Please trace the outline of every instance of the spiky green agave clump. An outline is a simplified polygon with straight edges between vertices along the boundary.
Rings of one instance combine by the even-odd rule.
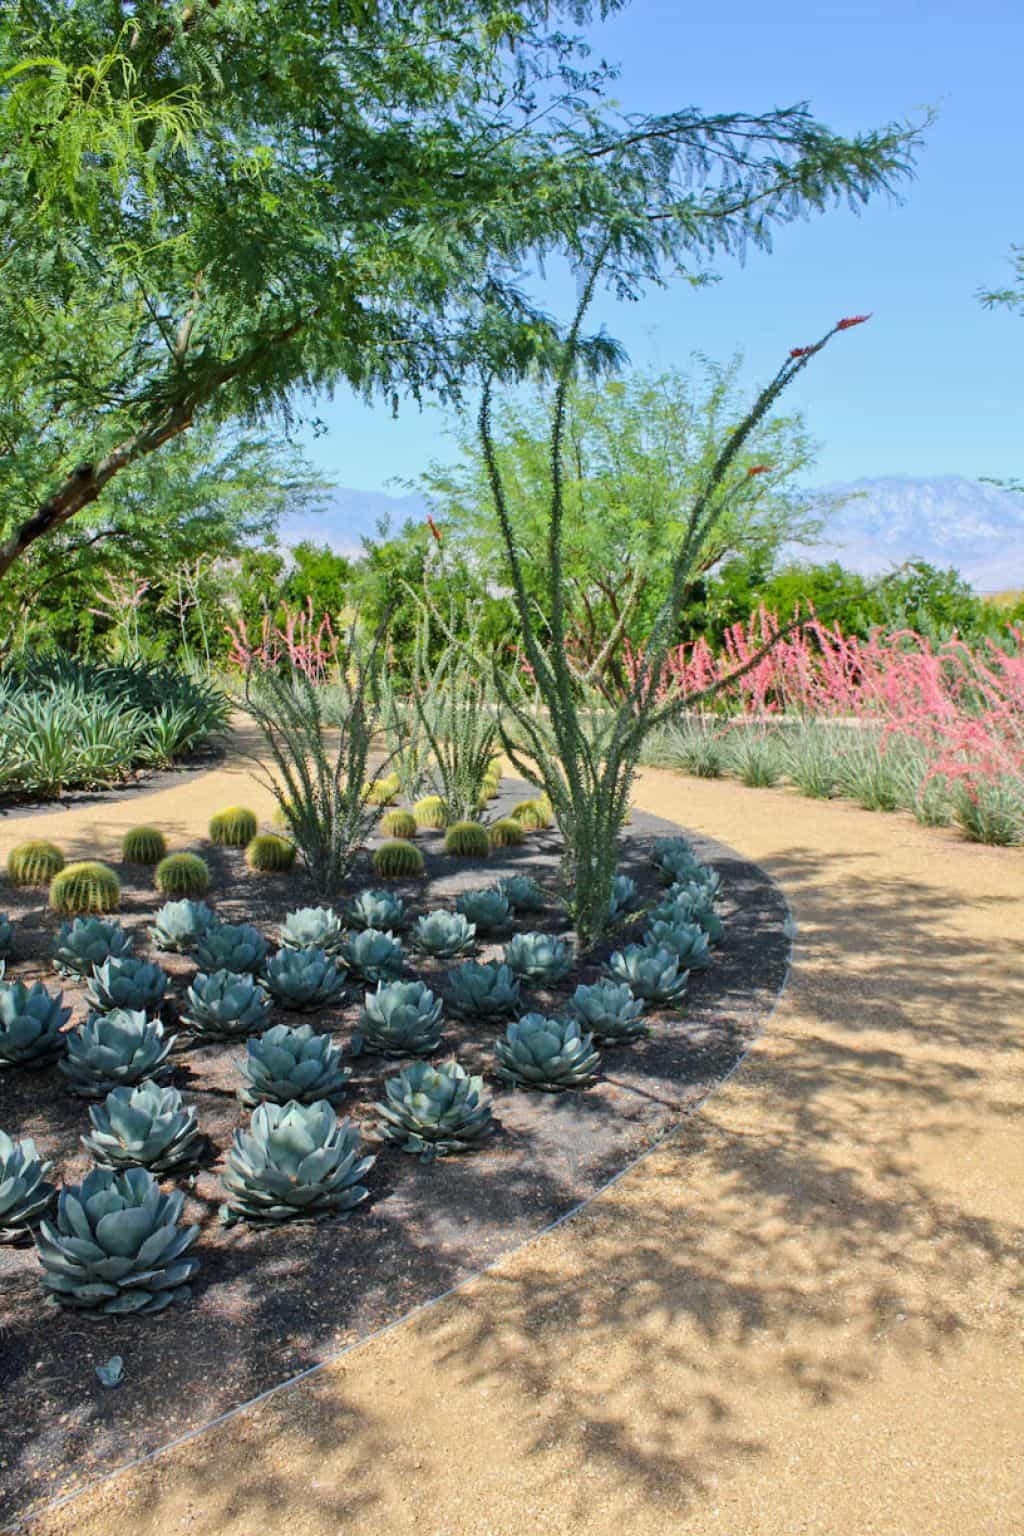
[[[101,965],[95,966],[86,987],[88,1001],[98,1013],[107,1013],[120,1009],[157,1013],[162,1005],[169,981],[168,974],[158,966],[130,956],[118,958],[109,958]]]
[[[9,853],[6,866],[9,880],[16,886],[45,886],[64,868],[65,860],[61,851],[51,842],[44,840],[29,840],[15,846]]]
[[[84,916],[62,924],[54,942],[54,964],[62,974],[82,978],[88,977],[96,966],[101,965],[109,958],[122,958],[130,956],[134,941],[133,936],[126,932],[119,922]]]
[[[156,913],[153,926],[148,931],[157,949],[166,952],[191,953],[215,920],[215,914],[207,904],[186,899],[165,903]]]
[[[583,1087],[593,1081],[600,1064],[600,1054],[594,1046],[592,1034],[582,1032],[577,1018],[561,1019],[546,1017],[538,1013],[529,1013],[507,1025],[505,1037],[495,1042],[498,1075],[514,1085],[550,1092]]]
[[[232,1040],[242,1038],[269,1028],[272,1017],[271,1002],[265,990],[250,975],[219,970],[209,974],[198,973],[187,992],[182,1011],[182,1021],[200,1040]]]
[[[250,870],[261,873],[277,873],[291,870],[295,862],[297,851],[296,845],[288,839],[272,833],[255,835],[245,849],[245,863]]]
[[[341,920],[333,908],[319,906],[298,909],[287,914],[279,930],[279,938],[283,947],[293,949],[318,948],[329,954],[336,954],[343,938],[343,929]]]
[[[0,1068],[7,1066],[42,1066],[58,1058],[66,1046],[62,1029],[71,1017],[71,1008],[63,1006],[63,992],[53,997],[39,980],[30,987],[17,981],[10,983],[0,982]]]
[[[176,1037],[166,1036],[162,1023],[148,1020],[142,1011],[117,1010],[106,1014],[93,1015],[66,1035],[66,1053],[58,1062],[58,1068],[67,1078],[70,1091],[80,1097],[102,1099],[113,1087],[134,1085],[157,1074],[164,1066]]]
[[[670,950],[663,948],[651,948],[641,945],[631,945],[612,954],[608,962],[608,969],[613,979],[625,983],[634,995],[646,1003],[668,1007],[679,1007],[685,994],[688,980],[688,972],[681,970],[677,956]]]
[[[51,880],[49,888],[49,903],[52,910],[67,915],[104,914],[117,910],[120,903],[120,884],[114,870],[99,861],[84,861],[64,866]]]
[[[573,952],[565,940],[554,935],[538,932],[527,932],[514,935],[504,947],[504,961],[514,975],[523,980],[553,983],[563,979],[572,968],[574,961]]]
[[[102,1104],[88,1107],[92,1131],[80,1139],[98,1166],[115,1168],[144,1167],[156,1174],[165,1174],[196,1164],[203,1142],[194,1110],[184,1106],[180,1092],[175,1087],[161,1087],[149,1078],[136,1085],[116,1087],[108,1093]]]
[[[392,840],[384,843],[373,852],[372,859],[374,871],[383,878],[395,879],[421,877],[426,870],[422,852],[411,843],[401,840]]]
[[[250,809],[238,806],[232,806],[215,813],[210,821],[208,830],[211,841],[222,846],[236,848],[245,848],[258,833],[258,818]]]
[[[339,1122],[331,1104],[320,1100],[306,1107],[293,1101],[285,1105],[263,1104],[253,1111],[249,1128],[236,1131],[222,1180],[227,1197],[220,1216],[226,1226],[242,1220],[253,1225],[271,1225],[294,1220],[319,1220],[332,1217],[345,1218],[369,1193],[361,1181],[376,1159],[360,1156],[362,1138],[348,1119]]]
[[[374,928],[381,932],[401,929],[407,921],[404,900],[387,890],[365,890],[358,893],[347,906],[346,913],[349,924],[356,929]]]
[[[487,830],[481,823],[464,821],[454,823],[447,829],[444,842],[445,850],[450,856],[466,858],[486,858],[490,850],[490,842]]]
[[[441,1021],[442,1003],[423,983],[394,981],[389,983],[379,982],[375,992],[365,994],[365,1006],[360,1018],[361,1042],[367,1051],[389,1055],[428,1055],[436,1051],[440,1043],[443,1026]]]
[[[0,1243],[16,1243],[29,1238],[32,1229],[51,1205],[56,1193],[54,1186],[46,1181],[53,1164],[39,1158],[34,1140],[28,1137],[17,1142],[0,1129]]]
[[[385,813],[380,822],[380,833],[387,838],[406,840],[413,838],[419,829],[418,824],[412,812],[402,809],[395,809]]]
[[[643,999],[634,996],[628,985],[605,979],[592,984],[578,986],[569,1002],[569,1010],[600,1042],[619,1042],[632,1040],[648,1032]]]
[[[494,1125],[490,1099],[484,1090],[482,1077],[469,1075],[453,1060],[437,1066],[421,1061],[414,1062],[384,1083],[385,1100],[375,1105],[379,1114],[378,1131],[384,1139],[426,1160],[436,1156],[470,1150],[492,1131]]]
[[[447,826],[447,818],[444,802],[441,797],[434,795],[423,798],[413,806],[413,815],[418,827],[433,830],[441,830]]]
[[[180,1190],[164,1195],[152,1173],[140,1167],[121,1171],[96,1167],[78,1185],[66,1186],[60,1193],[55,1222],[43,1219],[36,1241],[43,1272],[43,1283],[52,1301],[69,1308],[113,1314],[150,1314],[191,1296],[190,1283],[198,1268],[198,1259],[184,1257],[198,1235],[199,1226],[179,1226],[185,1196]]]
[[[189,852],[170,854],[160,861],[155,869],[154,882],[158,891],[163,895],[173,898],[196,898],[205,895],[209,889],[211,877],[209,867],[200,856]]]
[[[452,1010],[464,1017],[485,1020],[506,1017],[517,1012],[520,1004],[520,983],[507,966],[494,961],[483,963],[470,960],[448,974],[448,1001]]]
[[[248,1042],[246,1056],[239,1064],[247,1082],[241,1093],[242,1102],[250,1107],[265,1102],[284,1105],[291,1101],[307,1104],[329,1099],[343,1091],[351,1075],[351,1069],[343,1063],[342,1052],[329,1035],[317,1033],[310,1024],[293,1027],[278,1024]]]
[[[265,962],[263,981],[276,1002],[286,1009],[307,1011],[338,1003],[344,995],[345,979],[334,960],[319,948],[297,949],[283,948]]]
[[[467,891],[456,898],[456,910],[467,918],[481,936],[504,931],[510,926],[512,919],[512,909],[507,899],[496,886]]]
[[[366,800],[369,804],[381,806],[390,804],[397,796],[400,790],[401,782],[397,773],[392,773],[372,781],[366,788]]]
[[[125,862],[133,865],[152,866],[160,862],[167,854],[167,844],[163,833],[158,829],[148,826],[141,826],[129,830],[123,836],[121,845],[122,857]]]
[[[195,953],[197,963],[204,972],[225,970],[238,974],[257,974],[264,963],[268,947],[266,941],[256,928],[249,924],[229,924],[213,923],[197,943]]]
[[[413,947],[420,953],[438,958],[455,958],[471,950],[475,940],[475,926],[461,913],[454,913],[441,910],[422,915],[413,926],[410,937]]]
[[[516,821],[509,818],[500,818],[491,824],[488,830],[489,841],[492,847],[498,848],[520,846],[525,840],[524,828]]]

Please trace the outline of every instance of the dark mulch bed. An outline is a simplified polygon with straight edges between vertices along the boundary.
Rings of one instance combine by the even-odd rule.
[[[169,1077],[196,1105],[211,1148],[186,1200],[186,1217],[203,1228],[195,1250],[202,1264],[192,1301],[150,1319],[91,1318],[45,1305],[33,1248],[0,1248],[0,1353],[5,1405],[0,1456],[0,1519],[9,1519],[205,1422],[399,1317],[497,1259],[590,1196],[644,1151],[722,1080],[749,1046],[784,979],[788,946],[784,900],[765,874],[730,851],[698,838],[693,841],[725,878],[727,934],[711,971],[693,975],[685,1014],[653,1018],[650,1037],[631,1046],[606,1049],[601,1081],[586,1092],[557,1095],[512,1092],[495,1084],[496,1134],[475,1154],[426,1164],[373,1140],[374,1104],[385,1078],[403,1064],[359,1057],[341,1112],[352,1115],[379,1156],[368,1177],[372,1197],[348,1222],[256,1232],[219,1225],[219,1168],[242,1113],[236,1101],[238,1046],[192,1047],[180,1036]],[[54,1162],[56,1180],[78,1180],[89,1166],[77,1138],[88,1126],[86,1106],[69,1095],[57,1070],[0,1072],[0,1126],[15,1136],[31,1135]],[[514,870],[554,883],[559,839],[550,831],[480,863],[457,863],[444,855],[441,835],[422,835],[429,878],[398,888],[420,912]],[[301,876],[252,876],[238,854],[209,847],[216,882],[210,899],[225,920],[250,920],[270,935],[289,909],[315,901]],[[8,975],[54,981],[48,962],[56,922],[43,906],[8,887],[0,889],[0,905],[19,921],[20,952]],[[658,888],[648,855],[652,838],[679,829],[638,812],[628,830],[623,865],[649,899]],[[442,1048],[470,1067],[489,1071],[496,1030],[451,1021]],[[149,948],[144,929],[159,901],[138,871],[122,868],[124,926],[140,930],[139,953]],[[526,1005],[554,1012],[578,981],[597,978],[602,953],[551,994],[523,988]],[[345,1040],[355,1025],[362,998],[354,996],[342,1007],[311,1018]],[[125,1359],[125,1382],[116,1392],[100,1387],[93,1368],[115,1352]],[[184,957],[162,956],[178,996],[195,969]],[[522,927],[565,928],[555,908],[523,919]],[[434,987],[448,965],[413,959],[414,971]],[[366,854],[351,889],[376,883]],[[64,987],[78,1017],[85,1013],[79,986]],[[507,784],[499,805],[522,797]],[[499,946],[485,946],[481,958],[497,956]]]

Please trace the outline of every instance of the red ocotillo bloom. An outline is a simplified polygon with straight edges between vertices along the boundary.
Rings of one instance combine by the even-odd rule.
[[[435,540],[439,546],[442,544],[442,535],[437,525],[431,516],[428,514],[426,520],[428,526]]]
[[[841,331],[866,322],[871,318],[871,314],[856,315],[844,318],[839,321],[836,326],[836,331]]]
[[[747,476],[751,477],[770,472],[773,466],[765,464],[757,464],[747,469]]]

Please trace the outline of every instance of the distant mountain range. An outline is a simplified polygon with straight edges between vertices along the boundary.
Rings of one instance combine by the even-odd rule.
[[[796,551],[801,559],[836,560],[871,576],[909,559],[919,558],[941,567],[953,566],[980,592],[1024,587],[1024,497],[969,478],[951,475],[922,478],[897,476],[860,479],[816,488],[830,500],[849,498],[829,520],[821,541],[813,549]],[[393,533],[406,521],[423,519],[428,506],[419,492],[397,495],[338,487],[325,513],[289,520],[282,532],[286,544],[306,539],[327,543],[342,553],[359,553],[363,536],[375,536],[382,520],[387,519]]]

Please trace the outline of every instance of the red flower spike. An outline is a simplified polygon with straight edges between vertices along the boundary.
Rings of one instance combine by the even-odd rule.
[[[809,345],[792,349],[789,354],[790,358],[795,359],[809,355],[813,349]]]
[[[751,477],[770,472],[773,466],[765,464],[757,464],[747,469],[747,476]]]
[[[428,514],[426,521],[429,528],[439,547],[442,543],[442,536],[438,527],[431,516]]]
[[[857,315],[841,319],[837,324],[835,328],[838,332],[864,323],[872,317],[871,313],[867,314]]]

